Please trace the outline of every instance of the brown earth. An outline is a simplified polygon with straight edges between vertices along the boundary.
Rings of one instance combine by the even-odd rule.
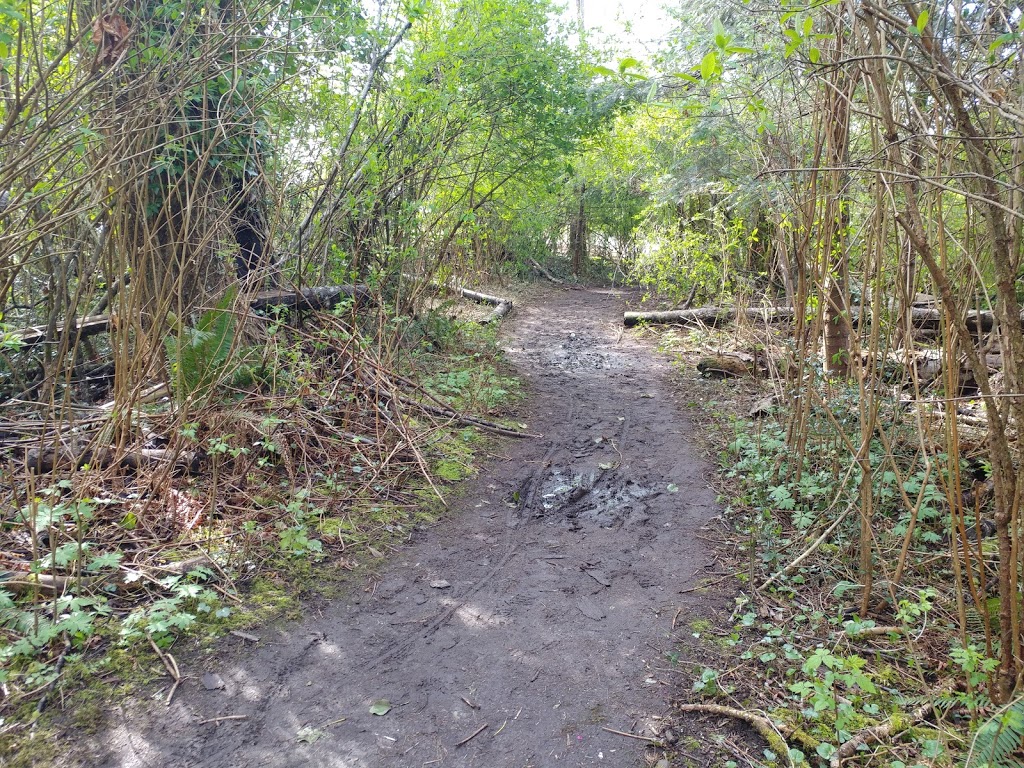
[[[168,709],[159,701],[119,708],[90,765],[145,766],[381,768],[415,766],[510,768],[558,766],[637,766],[652,758],[648,742],[613,733],[604,728],[650,736],[670,713],[671,675],[662,673],[675,635],[694,619],[721,605],[721,596],[689,590],[716,567],[715,553],[699,538],[700,528],[719,513],[704,476],[708,469],[669,379],[669,365],[620,328],[626,294],[610,290],[555,291],[516,310],[501,332],[509,357],[527,383],[531,403],[519,417],[543,438],[502,442],[503,456],[486,465],[445,521],[419,533],[372,582],[300,623],[263,629],[259,645],[241,650],[233,637],[186,680]],[[224,688],[204,689],[203,673],[218,675]],[[372,704],[384,698],[392,705],[386,715],[371,714]]]

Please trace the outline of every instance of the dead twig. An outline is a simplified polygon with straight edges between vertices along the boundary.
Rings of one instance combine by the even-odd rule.
[[[854,640],[874,638],[875,637],[887,636],[891,634],[902,635],[906,632],[905,628],[901,626],[876,626],[861,628],[851,633],[847,633],[848,637]]]
[[[235,721],[248,719],[248,715],[226,715],[202,720],[197,723],[198,725],[211,724],[218,724],[225,721]]]
[[[490,726],[486,723],[481,725],[477,730],[467,737],[454,745],[456,748],[460,747],[464,745],[480,734]]]
[[[649,737],[618,730],[608,727],[602,725],[602,730],[613,734],[649,742],[660,743],[660,739],[652,737]]]
[[[713,581],[701,583],[693,587],[682,590],[680,590],[679,594],[684,594],[693,592],[698,590],[712,587],[728,579],[736,576],[736,574],[729,574]]]
[[[173,681],[172,685],[165,700],[165,706],[170,706],[173,697],[182,680],[178,666],[175,659],[172,655],[161,650],[150,635],[148,638],[151,645],[157,655],[160,659]]]

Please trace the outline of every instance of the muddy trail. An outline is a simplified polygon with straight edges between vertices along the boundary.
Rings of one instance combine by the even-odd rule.
[[[697,534],[717,511],[690,425],[675,400],[666,365],[652,350],[620,331],[624,296],[607,290],[556,291],[516,311],[502,330],[503,343],[531,393],[522,419],[543,438],[504,442],[444,522],[417,534],[373,582],[301,623],[262,630],[259,645],[240,650],[235,637],[179,690],[170,709],[161,701],[115,712],[95,766],[317,766],[343,768],[427,767],[642,766],[645,743],[605,729],[639,733],[655,716],[667,714],[670,689],[658,673],[673,632],[700,612],[700,592],[680,592],[696,584],[715,558]],[[206,691],[200,680],[204,671],[218,675],[224,687]],[[370,707],[383,698],[392,704],[388,714],[374,715]]]

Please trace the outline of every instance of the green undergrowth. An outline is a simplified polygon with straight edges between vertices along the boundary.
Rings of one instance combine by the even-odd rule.
[[[734,600],[731,615],[693,623],[679,643],[697,647],[698,664],[679,668],[680,698],[695,703],[709,703],[767,715],[787,741],[788,755],[766,748],[759,736],[752,736],[751,756],[766,765],[827,766],[839,747],[872,728],[887,728],[885,737],[855,750],[842,764],[894,768],[1014,766],[1024,728],[1024,703],[998,709],[988,697],[998,644],[998,598],[981,593],[989,616],[980,615],[970,595],[965,595],[966,633],[961,635],[950,541],[949,490],[955,470],[967,487],[984,485],[984,464],[961,461],[956,467],[937,447],[922,455],[912,415],[896,401],[885,403],[862,464],[851,459],[848,444],[859,445],[862,431],[858,391],[834,385],[817,400],[829,407],[810,407],[803,425],[806,447],[795,449],[787,405],[776,406],[764,418],[749,418],[750,406],[771,391],[744,380],[708,381],[699,378],[691,362],[700,355],[677,333],[662,348],[678,362],[685,403],[700,422],[702,435],[720,461],[719,496],[728,530],[718,555],[733,574],[724,584]],[[873,583],[866,615],[860,565],[863,495],[870,494]],[[985,563],[987,585],[993,586],[994,543],[981,536],[968,542],[976,559]],[[987,517],[992,513],[983,503],[967,512],[968,531]],[[734,749],[723,745],[719,766],[733,766]],[[705,589],[723,589],[721,579],[706,579]],[[905,546],[907,555],[897,581],[896,568]],[[912,715],[931,702],[936,711]],[[681,647],[673,654],[694,656]]]
[[[894,737],[855,753],[861,764],[894,768],[961,765],[972,732],[991,710],[984,686],[994,664],[984,653],[984,634],[961,641],[956,626],[949,558],[937,552],[949,523],[940,476],[903,455],[894,458],[875,440],[868,455],[877,557],[897,557],[904,539],[910,546],[906,570],[899,584],[876,583],[869,615],[860,619],[861,588],[857,564],[860,517],[847,511],[858,509],[864,486],[862,468],[846,459],[836,425],[854,432],[859,428],[852,408],[843,414],[840,394],[830,418],[812,412],[808,428],[812,445],[801,459],[788,443],[783,414],[755,422],[732,416],[732,439],[722,446],[723,502],[733,530],[732,550],[738,588],[730,624],[713,636],[721,661],[695,671],[690,694],[693,699],[767,711],[788,739],[789,755],[764,750],[766,764],[826,766],[839,747],[867,729],[891,725]],[[935,701],[943,718],[911,718],[905,715],[929,701]],[[918,501],[915,521],[901,500],[901,490]],[[812,553],[795,567],[789,565],[810,547]],[[721,408],[718,400],[705,403],[706,412]],[[956,683],[967,677],[967,689],[956,689]],[[883,564],[877,564],[880,573],[893,573]]]
[[[282,323],[271,340],[274,375],[206,406],[197,419],[173,422],[182,448],[202,456],[201,472],[167,478],[158,490],[136,490],[137,478],[94,477],[88,470],[35,489],[3,531],[14,540],[34,532],[37,543],[27,572],[8,572],[2,580],[18,582],[18,589],[0,587],[0,680],[5,692],[0,704],[0,750],[8,765],[55,765],[69,734],[99,730],[111,703],[151,690],[160,699],[171,683],[155,647],[181,661],[213,650],[215,641],[231,632],[262,635],[269,623],[302,620],[310,604],[341,597],[360,585],[418,530],[436,521],[470,476],[493,439],[474,427],[406,405],[397,413],[357,387],[339,389],[337,362],[365,358],[364,370],[379,370],[383,389],[439,407],[431,395],[456,412],[497,421],[518,397],[519,387],[497,349],[492,329],[428,318],[429,333],[408,333],[400,348],[389,350],[386,365],[341,325],[299,334]],[[160,558],[144,562],[124,541],[150,537]],[[58,595],[46,586],[59,578]]]

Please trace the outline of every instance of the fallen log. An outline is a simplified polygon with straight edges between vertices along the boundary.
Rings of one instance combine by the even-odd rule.
[[[111,324],[111,318],[107,315],[95,315],[73,320],[67,330],[68,335],[81,339],[107,332]],[[49,330],[47,325],[29,327],[19,331],[14,332],[10,335],[22,345],[28,347],[37,345],[47,341]],[[58,334],[63,333],[59,325]]]
[[[506,300],[496,296],[490,295],[464,288],[458,288],[459,294],[464,298],[480,303],[496,306],[505,303],[511,303]]]
[[[653,312],[625,312],[623,319],[625,327],[635,326],[641,323],[660,324],[701,324],[711,326],[716,326],[735,321],[740,313],[750,321],[777,322],[792,320],[795,314],[792,307],[749,308],[741,310],[719,307],[708,307],[695,309]]]
[[[792,320],[796,314],[793,307],[774,307],[737,309],[725,307],[708,307],[693,309],[645,312],[634,311],[624,313],[623,321],[625,326],[631,327],[640,323],[659,324],[698,324],[716,326],[735,321],[740,314],[750,321],[781,322]],[[945,311],[937,308],[915,307],[911,309],[911,324],[916,331],[939,331]],[[975,333],[991,331],[995,324],[994,312],[972,310],[966,314],[965,321],[968,332]],[[856,326],[860,320],[861,308],[858,304],[850,309],[851,322]],[[1024,312],[1020,320],[1024,327]]]
[[[346,298],[352,298],[357,306],[371,305],[374,298],[366,285],[341,285],[337,286],[309,287],[301,290],[272,290],[257,294],[250,302],[251,310],[265,312],[275,307],[280,307],[299,310],[316,310],[332,308]],[[69,338],[82,339],[108,332],[112,328],[113,315],[95,315],[72,320],[65,332],[63,325],[58,325],[58,337],[66,332]],[[25,348],[56,340],[49,337],[49,328],[45,325],[31,327],[11,333],[12,337]]]
[[[552,283],[560,285],[564,284],[564,281],[555,277],[544,267],[541,264],[531,257],[527,257],[534,268],[542,275]]]
[[[697,369],[705,378],[726,378],[756,376],[758,372],[754,358],[748,355],[732,354],[722,354],[716,356],[704,358],[697,363]]]
[[[342,301],[351,298],[358,307],[372,304],[374,298],[366,285],[341,285],[339,286],[309,287],[300,291],[290,290],[276,290],[266,291],[256,295],[250,303],[252,310],[264,312],[277,307],[300,310],[312,310],[331,309]]]
[[[937,699],[942,695],[947,695],[953,690],[954,686],[948,685],[940,692],[933,693],[928,701],[910,712],[896,716],[880,724],[864,729],[842,744],[831,756],[829,760],[829,768],[841,768],[843,761],[854,756],[861,747],[866,747],[897,735],[902,732],[915,726],[929,716],[935,707]]]
[[[511,300],[505,299],[464,288],[459,288],[459,293],[462,297],[476,302],[494,306],[495,308],[489,315],[479,321],[482,325],[491,323],[499,320],[510,312],[513,307]]]
[[[91,576],[32,573],[28,562],[16,563],[20,570],[10,571],[0,571],[0,587],[16,594],[25,594],[38,591],[54,594],[63,594],[71,588],[87,588],[101,582],[114,585],[121,590],[139,589],[145,583],[138,577],[143,576],[152,584],[159,584],[157,577],[166,575],[181,576],[189,574],[199,568],[206,568],[212,573],[213,562],[206,554],[181,562],[175,562],[154,567],[160,574],[152,574],[122,565],[115,577],[102,579]]]
[[[508,301],[498,304],[492,312],[486,317],[480,320],[479,323],[483,325],[489,324],[498,321],[506,315],[512,310],[513,306],[512,302]]]
[[[56,449],[52,448],[32,449],[26,452],[26,464],[31,473],[47,473],[57,469],[77,469],[87,464],[94,469],[115,465],[134,470],[144,468],[172,464],[175,470],[193,472],[197,469],[198,456],[190,452],[180,452],[163,449],[144,449],[125,451],[119,451],[112,447],[100,447],[77,449],[69,447]]]

